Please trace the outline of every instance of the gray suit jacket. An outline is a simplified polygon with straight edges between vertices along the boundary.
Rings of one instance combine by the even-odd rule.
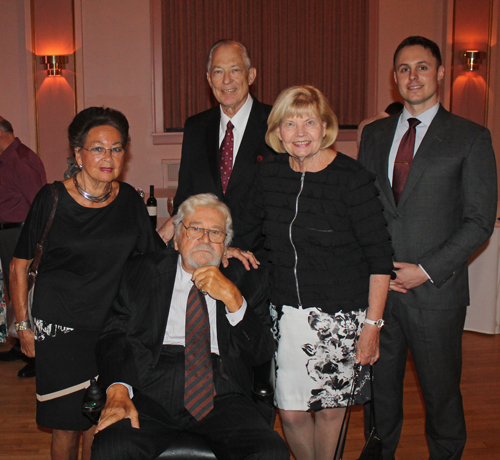
[[[399,116],[397,115],[374,122],[364,128],[360,147],[359,160],[366,168],[377,175],[377,184],[392,240],[395,261],[421,264],[434,282],[428,282],[403,294],[389,292],[389,300],[396,298],[408,306],[429,309],[445,309],[466,307],[469,303],[467,260],[489,237],[493,231],[497,209],[497,184],[495,159],[489,131],[483,127],[452,114],[440,107],[417,151],[403,192],[397,208],[388,176],[388,159]]]

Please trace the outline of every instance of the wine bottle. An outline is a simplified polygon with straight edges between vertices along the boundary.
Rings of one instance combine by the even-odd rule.
[[[156,231],[157,225],[157,201],[155,197],[154,196],[154,185],[150,185],[150,195],[146,202],[146,204],[150,218],[152,226]]]

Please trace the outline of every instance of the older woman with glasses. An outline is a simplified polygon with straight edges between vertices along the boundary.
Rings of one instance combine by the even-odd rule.
[[[392,250],[373,176],[354,160],[333,149],[338,130],[337,118],[322,93],[312,86],[296,86],[284,90],[278,97],[269,116],[266,142],[277,152],[283,153],[262,161],[253,189],[238,211],[235,220],[235,247],[254,248],[253,236],[260,227],[265,239],[265,247],[269,255],[269,263],[272,282],[271,297],[275,336],[277,340],[275,399],[281,415],[286,438],[296,460],[325,460],[333,458],[340,428],[349,396],[355,364],[368,365],[376,362],[379,355],[379,335],[392,267]],[[356,403],[367,401],[366,387],[368,367],[363,369],[356,391]]]
[[[133,253],[146,253],[165,245],[151,227],[145,205],[133,187],[117,180],[122,170],[126,146],[129,140],[129,123],[121,112],[109,108],[91,107],[77,114],[68,129],[70,148],[74,151],[79,170],[74,176],[62,182],[55,182],[59,199],[52,225],[44,243],[44,252],[34,290],[31,325],[28,309],[27,273],[35,253],[35,248],[45,227],[52,205],[51,186],[43,187],[33,202],[18,243],[11,266],[11,291],[22,351],[28,356],[36,356],[37,424],[53,429],[51,455],[53,460],[76,460],[78,456],[79,435],[83,430],[82,459],[89,460],[94,429],[81,410],[83,395],[90,379],[97,376],[94,349],[104,320],[116,294],[125,262]]]

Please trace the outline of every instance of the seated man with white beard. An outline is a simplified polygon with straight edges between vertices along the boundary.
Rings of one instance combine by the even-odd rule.
[[[270,360],[273,355],[273,341],[268,324],[267,284],[260,279],[259,270],[246,271],[239,261],[231,260],[228,269],[218,267],[232,236],[232,221],[228,207],[210,193],[191,196],[180,206],[174,221],[175,231],[174,248],[135,257],[127,263],[117,297],[103,330],[97,349],[100,383],[107,389],[107,401],[100,420],[92,449],[92,460],[133,459],[154,459],[174,441],[180,432],[187,431],[202,435],[219,459],[289,459],[287,446],[279,435],[270,428],[268,422],[252,399],[251,392],[252,367]]]

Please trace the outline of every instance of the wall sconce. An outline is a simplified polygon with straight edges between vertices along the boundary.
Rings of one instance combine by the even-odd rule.
[[[486,53],[481,51],[475,50],[467,50],[465,51],[461,51],[462,59],[464,66],[466,70],[471,71],[478,70],[481,59]]]
[[[62,70],[66,67],[64,67],[68,62],[68,56],[64,55],[55,55],[51,56],[40,56],[40,63],[47,66],[47,72],[49,76],[62,76]]]

